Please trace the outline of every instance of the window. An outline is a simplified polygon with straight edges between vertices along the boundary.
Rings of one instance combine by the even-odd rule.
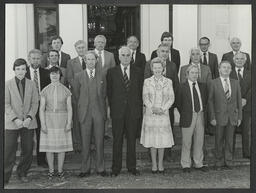
[[[123,7],[125,6],[104,6],[88,5],[88,48],[93,50],[94,46],[93,44],[95,36],[100,34],[105,36],[107,39],[106,51],[107,49],[111,52],[115,52],[122,45],[126,44],[126,40],[128,36],[133,35],[137,36],[140,40],[140,6]]]
[[[34,9],[35,17],[35,40],[36,48],[41,50],[43,53],[47,53],[49,48],[51,38],[56,35],[57,35],[59,31],[58,22],[58,5],[56,4],[47,4],[41,3],[39,4],[35,4],[35,11]]]

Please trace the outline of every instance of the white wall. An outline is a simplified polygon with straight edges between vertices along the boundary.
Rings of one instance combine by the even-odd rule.
[[[199,5],[199,29],[198,33],[199,37],[205,36],[209,37],[211,41],[211,45],[210,50],[218,55],[219,62],[221,60],[223,53],[229,52],[231,50],[229,42],[232,37],[238,37],[242,40],[242,45],[241,50],[248,52],[251,56],[251,32],[252,28],[251,19],[251,5]]]
[[[71,59],[72,58],[77,56],[77,54],[74,47],[74,43],[78,40],[85,40],[87,43],[87,36],[85,37],[84,29],[87,29],[87,20],[85,22],[84,18],[85,14],[87,18],[86,5],[78,4],[59,4],[59,31],[60,35],[63,39],[64,43],[62,47],[62,50],[67,53],[71,55]]]
[[[173,5],[173,33],[174,39],[173,46],[174,48],[179,50],[180,51],[181,61],[181,66],[188,64],[189,60],[189,51],[192,47],[196,47],[197,46],[197,42],[198,22],[198,5]]]
[[[34,38],[34,19],[33,4],[6,4],[6,9],[5,32],[5,81],[13,77],[14,73],[12,69],[14,61],[18,58],[22,58],[27,59],[27,54],[30,49],[34,48],[35,43]]]
[[[161,36],[164,31],[169,31],[169,5],[167,4],[158,5],[154,4],[148,5],[150,4],[144,4],[142,5],[141,6],[141,51],[146,55],[146,59],[149,60],[151,55],[152,51],[156,50],[158,46],[161,42],[160,40]]]

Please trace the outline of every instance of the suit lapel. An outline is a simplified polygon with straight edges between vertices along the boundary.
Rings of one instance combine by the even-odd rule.
[[[223,94],[224,98],[226,98],[225,91],[224,92],[224,87],[223,86],[220,78],[219,77],[217,82],[219,89],[220,87],[222,91],[221,91]],[[231,87],[231,89],[232,89],[232,88]],[[231,92],[232,92],[232,91],[231,90]]]
[[[95,68],[95,74],[97,86],[98,96],[100,96],[100,92],[101,94],[100,90],[101,92],[101,78],[100,73],[97,69],[97,72]]]
[[[123,77],[123,73],[121,68],[121,64],[120,64],[117,69],[119,78],[123,84],[124,89],[125,87],[124,78]],[[131,70],[131,69],[130,68],[130,70]],[[131,73],[130,72],[130,74],[131,74]]]
[[[83,79],[85,80],[81,81],[85,84],[85,88],[87,89],[87,94],[89,90],[88,86],[90,86],[88,84],[89,78],[86,70],[84,70],[83,73]]]
[[[30,92],[32,88],[29,83],[27,79],[25,79],[25,83],[24,98],[24,106],[27,106],[27,104],[29,101],[28,102],[29,98],[29,94],[32,92]]]
[[[11,88],[12,87],[15,94],[19,99],[19,102],[22,104],[23,103],[18,89],[15,78],[11,81],[11,86],[12,84]]]
[[[77,57],[74,62],[75,62],[74,65],[79,71],[82,70],[83,70],[82,65],[79,59],[79,57]]]
[[[230,80],[231,93],[231,97],[234,96],[234,92],[235,88],[234,81],[235,80],[231,79]]]
[[[192,99],[190,88],[188,81],[189,80],[186,80],[185,85],[186,90],[186,94],[188,97],[189,102],[191,109],[193,108]]]

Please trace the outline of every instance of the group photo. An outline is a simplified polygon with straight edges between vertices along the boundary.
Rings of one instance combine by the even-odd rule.
[[[112,5],[39,3],[30,4],[5,4],[5,79],[3,157],[3,189],[136,189],[156,189],[195,188],[211,189],[250,188],[252,81],[252,8],[250,4],[210,4],[118,4]]]

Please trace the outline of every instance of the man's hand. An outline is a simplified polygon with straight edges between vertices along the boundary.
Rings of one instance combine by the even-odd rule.
[[[239,127],[241,123],[241,120],[238,120],[237,125]]]
[[[246,99],[242,98],[242,107],[244,107],[245,106],[247,102]]]
[[[214,118],[210,123],[214,126],[218,125],[217,124],[216,120]]]
[[[28,128],[31,122],[31,118],[28,118],[24,120],[23,123],[23,127]]]
[[[22,128],[23,126],[23,121],[19,120],[21,119],[16,119],[14,122],[18,128]]]
[[[81,144],[77,143],[74,143],[73,146],[74,152],[77,153],[81,153],[82,149]]]

